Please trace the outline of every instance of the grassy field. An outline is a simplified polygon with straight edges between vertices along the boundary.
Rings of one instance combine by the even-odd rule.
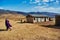
[[[12,30],[10,32],[9,30],[7,31],[2,30],[2,29],[6,29],[5,25],[4,21],[5,23],[5,19],[0,19],[0,40],[60,40],[60,29],[55,28],[51,28],[42,26],[39,24],[26,23],[18,23],[17,21],[9,20],[12,26]],[[45,22],[45,24],[46,24],[46,23]],[[48,24],[48,23],[47,22],[47,24]]]

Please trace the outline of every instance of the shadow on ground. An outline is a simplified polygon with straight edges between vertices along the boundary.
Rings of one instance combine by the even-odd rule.
[[[0,31],[8,31],[5,29],[0,29]]]
[[[51,28],[60,29],[60,26],[56,25],[42,25],[40,26]]]
[[[27,23],[29,22],[16,22],[22,24]],[[32,24],[34,23],[30,23],[28,24]]]

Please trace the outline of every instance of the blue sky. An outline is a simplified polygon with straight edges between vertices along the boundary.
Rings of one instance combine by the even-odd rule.
[[[29,12],[51,12],[60,13],[60,0],[0,0],[0,9],[11,10],[16,11]]]

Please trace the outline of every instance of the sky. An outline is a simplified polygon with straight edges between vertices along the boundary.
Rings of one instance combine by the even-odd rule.
[[[49,12],[60,13],[60,0],[0,0],[0,9],[10,10],[15,11],[30,12]]]

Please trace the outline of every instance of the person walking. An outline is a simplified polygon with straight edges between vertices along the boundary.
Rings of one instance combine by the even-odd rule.
[[[11,29],[12,25],[10,24],[8,19],[5,20],[6,30],[10,29],[11,32]]]

